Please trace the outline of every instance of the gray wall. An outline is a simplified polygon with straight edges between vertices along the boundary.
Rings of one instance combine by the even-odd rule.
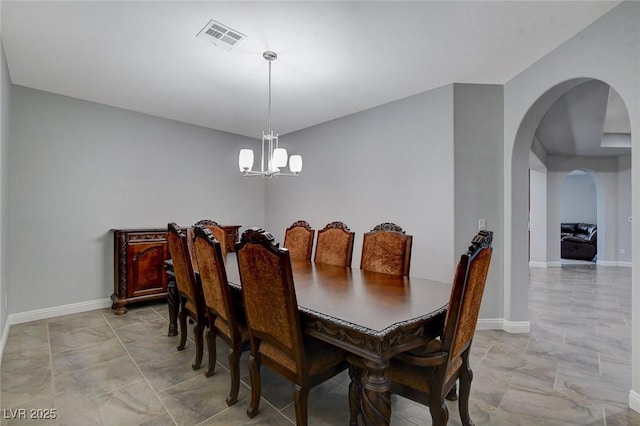
[[[618,157],[617,192],[617,205],[618,209],[617,228],[617,259],[619,263],[631,264],[632,258],[632,241],[631,237],[632,231],[632,222],[629,220],[632,219],[632,181],[631,156]]]
[[[502,246],[503,233],[500,228],[503,222],[502,194],[495,189],[503,187],[502,163],[503,127],[503,86],[492,85],[454,84],[454,161],[455,173],[454,180],[455,254],[457,258],[468,248],[470,240],[478,232],[480,219],[486,220],[486,229],[494,231],[494,251],[480,314],[481,318],[502,318],[503,271]]]
[[[224,224],[264,225],[264,181],[243,178],[237,170],[237,157],[240,146],[258,145],[256,140],[30,89],[14,86],[11,99],[9,219],[9,264],[9,312],[17,313],[107,298],[113,293],[113,261],[111,228],[166,227],[169,220],[187,226],[200,219],[209,218]]]
[[[595,181],[586,173],[584,174],[573,174],[567,175],[563,183],[562,191],[561,212],[561,222],[580,222],[597,224],[597,197]]]
[[[1,355],[4,343],[3,339],[8,315],[8,296],[9,278],[8,273],[9,269],[8,256],[8,190],[9,186],[8,171],[9,120],[9,111],[11,91],[11,85],[5,57],[1,39],[0,40],[0,353]]]
[[[454,260],[459,254],[454,254],[454,202],[453,85],[444,87],[354,114],[284,136],[280,140],[290,153],[302,153],[304,163],[302,175],[296,179],[283,177],[267,182],[266,201],[266,225],[280,242],[284,239],[284,230],[295,220],[305,219],[316,229],[320,229],[330,222],[337,220],[345,222],[356,234],[353,254],[353,266],[359,268],[363,234],[381,222],[394,222],[414,237],[410,275],[448,281],[452,279]]]
[[[505,188],[505,318],[514,321],[527,321],[527,204],[526,199],[528,158],[535,129],[544,113],[556,99],[585,78],[596,78],[610,85],[620,94],[629,112],[631,128],[632,145],[636,146],[640,133],[640,28],[640,2],[623,2],[617,7],[508,82],[504,86],[505,100]],[[638,314],[640,307],[640,258],[638,254],[640,238],[640,228],[632,227],[632,246],[634,254],[632,262],[632,309],[635,313],[632,317],[633,354],[632,365],[632,391],[629,396],[632,409],[640,412],[640,318]],[[640,211],[640,153],[638,149],[632,149],[632,178],[631,199],[632,211],[636,217]]]
[[[530,169],[529,179],[530,185],[529,234],[529,258],[530,266],[538,266],[547,267],[547,173],[546,168]]]

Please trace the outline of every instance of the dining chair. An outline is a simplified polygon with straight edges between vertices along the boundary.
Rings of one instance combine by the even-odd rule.
[[[392,274],[402,276],[408,276],[410,267],[411,256],[412,236],[406,234],[402,228],[392,223],[383,223],[374,227],[371,231],[364,234],[360,268],[363,270]]]
[[[168,224],[168,231],[167,238],[169,250],[172,259],[177,288],[181,300],[178,318],[180,331],[180,340],[177,350],[184,350],[187,338],[187,317],[194,321],[194,338],[196,346],[195,362],[191,365],[194,370],[200,368],[203,355],[203,335],[206,322],[206,313],[204,299],[200,283],[195,274],[193,268],[192,259],[187,244],[187,234],[174,222]]]
[[[283,246],[287,248],[291,259],[300,260],[310,260],[312,250],[314,235],[314,231],[310,226],[308,222],[303,220],[298,220],[285,230],[285,236]]]
[[[419,349],[399,354],[391,359],[385,374],[391,383],[391,392],[429,407],[433,425],[446,425],[450,416],[444,399],[455,399],[455,385],[459,379],[459,396],[458,407],[463,426],[472,426],[468,405],[473,374],[469,362],[469,356],[491,258],[493,233],[484,229],[474,237],[467,252],[462,255],[456,269],[445,318],[440,336]],[[361,412],[362,387],[360,381],[364,364],[360,358],[351,355],[349,358],[355,378],[349,388],[350,397],[351,425],[357,425],[357,417]]]
[[[258,413],[261,394],[261,365],[265,366],[294,383],[294,399],[297,425],[307,425],[307,402],[310,388],[332,377],[347,368],[346,355],[342,350],[302,333],[301,325],[292,272],[289,251],[278,247],[271,234],[256,227],[245,230],[236,248],[243,297],[249,330],[250,347],[249,368],[251,387],[251,399],[247,414],[251,419]]]
[[[314,262],[346,267],[350,267],[352,259],[353,245],[354,237],[355,233],[350,231],[348,227],[342,222],[335,221],[328,224],[321,230],[317,231],[316,247],[314,257]]]
[[[214,237],[220,244],[222,252],[223,258],[226,257],[229,248],[227,247],[226,240],[226,233],[224,229],[215,221],[207,219],[203,219],[195,223],[193,227],[203,226],[210,230]]]
[[[212,376],[215,370],[217,353],[216,342],[216,336],[222,338],[229,346],[228,362],[231,379],[231,389],[226,401],[229,407],[237,402],[240,383],[240,361],[241,353],[249,349],[249,339],[244,312],[241,308],[234,305],[231,295],[231,290],[227,278],[221,243],[215,237],[209,228],[202,226],[194,226],[194,241],[193,245],[197,262],[208,318],[207,346],[208,352],[208,367],[205,373],[206,378]]]

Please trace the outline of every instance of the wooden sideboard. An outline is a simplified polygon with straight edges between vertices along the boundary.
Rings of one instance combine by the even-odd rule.
[[[116,316],[127,313],[126,304],[166,298],[168,281],[164,268],[164,261],[170,258],[167,241],[167,229],[112,229],[114,236],[114,292],[111,297]]]
[[[167,241],[167,228],[143,228],[141,229],[111,229],[114,236],[114,292],[111,297],[112,305],[116,315],[127,314],[127,304],[166,298],[170,284],[164,269],[164,263],[170,256]],[[225,229],[226,239],[226,244],[230,251],[235,251],[235,243],[238,238],[239,225],[221,226]]]

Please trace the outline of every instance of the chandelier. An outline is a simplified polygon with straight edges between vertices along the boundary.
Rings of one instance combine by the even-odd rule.
[[[277,58],[277,54],[272,51],[264,51],[263,56],[269,63],[269,83],[268,118],[268,131],[262,133],[262,150],[260,167],[260,171],[256,171],[252,170],[254,159],[254,154],[252,149],[241,149],[239,155],[239,168],[243,175],[248,176],[264,176],[268,177],[279,176],[298,176],[302,169],[302,157],[299,155],[292,155],[288,157],[287,150],[278,146],[278,134],[273,132],[271,128],[271,63]],[[290,173],[286,173],[281,171],[287,164],[288,160]]]

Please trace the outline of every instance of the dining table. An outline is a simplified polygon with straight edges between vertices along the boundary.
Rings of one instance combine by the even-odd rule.
[[[401,276],[330,265],[303,260],[291,260],[295,289],[303,332],[362,358],[365,368],[362,380],[362,413],[365,425],[389,425],[391,415],[390,383],[385,374],[390,359],[400,353],[418,348],[439,336],[442,331],[452,284],[423,278]],[[225,256],[225,268],[234,299],[241,301],[241,284],[236,254],[231,252]],[[170,277],[170,288],[168,292],[170,319],[170,333],[177,333],[176,319],[180,303],[175,284],[171,261],[167,260],[165,267]]]

